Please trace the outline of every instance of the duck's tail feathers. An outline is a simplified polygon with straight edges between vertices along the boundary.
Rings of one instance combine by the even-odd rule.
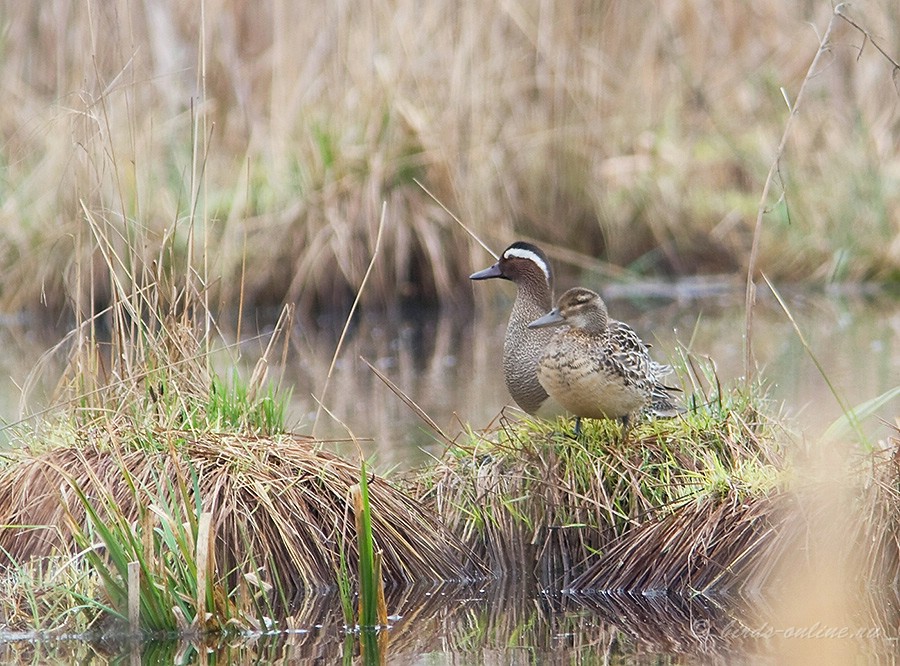
[[[657,383],[651,390],[650,398],[645,411],[658,418],[669,418],[674,417],[686,411],[685,409],[674,402],[672,394],[681,392],[681,389]]]

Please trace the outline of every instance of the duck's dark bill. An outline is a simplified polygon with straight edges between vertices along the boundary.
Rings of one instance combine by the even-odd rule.
[[[471,280],[480,280],[492,278],[497,278],[504,277],[498,263],[490,267],[469,275]]]

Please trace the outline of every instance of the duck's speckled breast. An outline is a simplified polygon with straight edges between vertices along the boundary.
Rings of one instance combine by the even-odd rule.
[[[537,367],[542,351],[553,335],[553,330],[541,329],[535,330],[527,328],[527,323],[542,315],[542,306],[520,296],[516,300],[508,324],[503,351],[503,364],[504,376],[508,391],[517,404],[526,412],[544,417],[549,417],[565,412],[551,401],[548,405],[548,395],[539,382],[537,376]]]
[[[604,345],[605,337],[591,336],[579,330],[570,329],[557,332],[547,345],[538,365],[538,377],[546,392],[571,413],[588,418],[617,418],[631,413],[642,407],[647,401],[647,393],[642,386],[631,381],[608,354]]]

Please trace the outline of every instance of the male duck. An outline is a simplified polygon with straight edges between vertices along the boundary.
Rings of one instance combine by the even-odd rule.
[[[509,319],[503,349],[503,369],[506,386],[514,401],[529,414],[550,420],[566,412],[543,388],[537,377],[537,365],[545,346],[553,336],[553,330],[531,329],[527,328],[530,322],[548,311],[552,306],[552,272],[546,256],[536,245],[520,241],[512,244],[505,250],[495,264],[470,276],[472,280],[499,278],[512,281],[517,286],[517,293]]]
[[[581,417],[621,419],[627,426],[629,415],[645,408],[659,416],[672,416],[680,411],[672,402],[668,392],[678,390],[662,385],[661,378],[673,371],[670,366],[659,364],[650,358],[647,347],[627,324],[609,318],[606,305],[598,294],[586,288],[574,288],[565,292],[551,311],[530,323],[527,328],[540,329],[566,324],[565,328],[555,332],[539,358],[537,376],[545,391],[564,408],[579,419],[575,426],[578,432]]]

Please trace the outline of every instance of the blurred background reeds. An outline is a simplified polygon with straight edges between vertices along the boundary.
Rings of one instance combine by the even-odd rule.
[[[123,274],[149,277],[168,270],[189,280],[188,261],[198,268],[197,282],[211,302],[235,308],[297,302],[301,315],[325,308],[347,309],[371,256],[382,202],[388,202],[384,244],[363,301],[370,306],[402,302],[464,304],[473,297],[463,278],[488,258],[417,183],[422,184],[497,250],[515,237],[539,238],[556,260],[586,258],[614,265],[618,275],[741,274],[745,269],[760,193],[793,99],[834,8],[827,2],[718,3],[705,0],[646,2],[482,2],[296,3],[284,0],[184,2],[49,0],[38,3],[5,2],[0,13],[0,138],[0,308],[86,314],[109,301],[109,268],[121,262]],[[891,64],[861,32],[840,20],[823,66],[814,76],[777,176],[764,226],[759,268],[775,279],[806,281],[896,281],[900,275],[900,124]],[[887,48],[900,42],[900,10],[892,0],[871,0],[851,15]],[[116,262],[98,256],[102,244],[121,249]]]

